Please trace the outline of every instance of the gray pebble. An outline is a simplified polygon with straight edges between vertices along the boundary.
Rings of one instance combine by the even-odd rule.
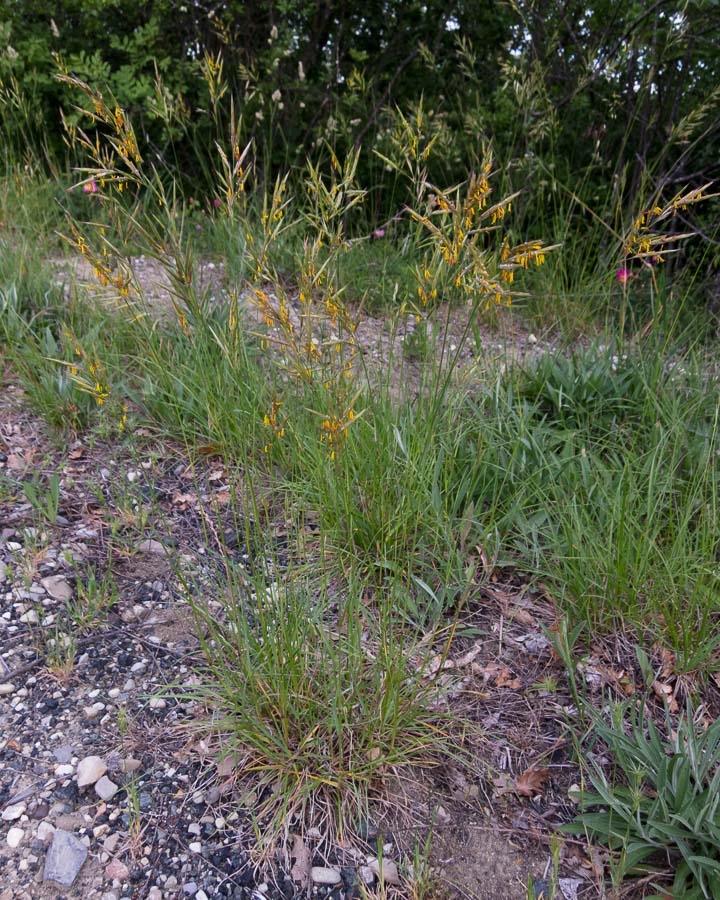
[[[43,881],[54,881],[67,888],[72,885],[87,857],[88,849],[81,840],[69,832],[58,829],[53,836],[53,840],[46,857],[43,876]]]

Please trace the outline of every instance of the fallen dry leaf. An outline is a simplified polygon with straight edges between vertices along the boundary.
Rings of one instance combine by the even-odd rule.
[[[550,770],[547,768],[535,768],[531,767],[515,779],[513,787],[514,792],[521,796],[532,797],[536,796],[541,793],[544,786],[550,775]]]
[[[300,835],[293,835],[293,847],[291,851],[291,857],[294,861],[291,870],[291,876],[294,882],[298,883],[303,890],[310,890],[312,886],[312,854]]]
[[[176,492],[172,498],[173,505],[183,510],[187,508],[189,505],[193,505],[197,503],[197,496],[193,493]]]
[[[509,611],[509,617],[514,621],[520,624],[531,627],[536,625],[536,618],[527,610],[520,607],[515,607]]]
[[[14,453],[8,455],[6,462],[6,466],[10,471],[21,472],[25,471],[29,464],[29,460],[22,457]]]
[[[672,651],[656,642],[653,648],[657,651],[662,666],[660,674],[663,679],[667,679],[674,674],[676,661],[676,656]]]
[[[502,666],[497,663],[492,663],[486,666],[473,665],[471,670],[473,674],[481,676],[486,681],[492,682],[496,687],[514,690],[519,690],[522,686],[522,682],[520,678],[513,675],[509,668]]]
[[[427,672],[433,674],[441,670],[447,670],[465,667],[471,665],[476,656],[481,652],[483,644],[479,643],[465,654],[457,659],[443,658],[442,654],[437,655],[431,659],[427,667]]]
[[[621,669],[615,669],[609,666],[594,661],[586,664],[578,664],[577,668],[580,673],[584,675],[586,682],[592,687],[598,688],[602,684],[607,684],[626,696],[633,696],[637,690],[629,674]]]
[[[673,693],[673,689],[671,685],[656,680],[653,682],[652,687],[653,691],[658,698],[666,702],[671,713],[676,713],[679,707]]]

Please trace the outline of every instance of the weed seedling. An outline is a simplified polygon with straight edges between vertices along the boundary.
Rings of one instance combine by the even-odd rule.
[[[38,475],[34,475],[31,481],[23,482],[23,493],[35,511],[41,523],[56,524],[59,511],[60,497],[60,481],[58,473],[53,473],[43,486]]]

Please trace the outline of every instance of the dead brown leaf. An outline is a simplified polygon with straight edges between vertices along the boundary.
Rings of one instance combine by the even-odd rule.
[[[462,668],[466,667],[472,664],[474,659],[479,655],[483,648],[482,642],[478,644],[462,656],[456,659],[444,658],[442,654],[437,655],[431,659],[427,667],[427,672],[433,674],[441,670],[446,670]]]
[[[520,796],[533,797],[541,793],[544,786],[550,775],[550,770],[547,768],[537,768],[531,767],[522,774],[516,778],[512,789]]]
[[[624,669],[617,669],[594,661],[583,665],[578,664],[578,669],[584,676],[587,683],[592,687],[598,687],[602,684],[606,684],[628,697],[635,695],[636,687],[631,677]]]
[[[520,607],[511,608],[509,615],[512,620],[525,626],[532,627],[537,624],[534,616],[526,609]]]
[[[6,462],[7,467],[10,471],[19,472],[24,472],[28,466],[30,462],[29,456],[24,457],[14,453],[8,455]]]
[[[172,504],[182,510],[186,509],[190,505],[195,505],[197,502],[197,496],[191,492],[187,493],[177,492],[172,496]]]
[[[676,713],[678,710],[678,704],[674,696],[672,685],[655,680],[652,685],[653,691],[658,698],[666,702],[671,713]]]
[[[298,883],[303,890],[310,890],[312,886],[312,854],[300,835],[293,835],[293,846],[291,852],[291,857],[294,861],[291,870],[291,876],[294,882]]]
[[[667,679],[673,675],[675,671],[676,656],[672,651],[658,643],[655,643],[654,648],[657,652],[662,666],[660,674],[663,679]]]
[[[522,685],[521,679],[513,674],[510,669],[497,663],[491,663],[485,667],[478,664],[473,664],[471,670],[473,674],[481,676],[486,681],[492,682],[496,687],[517,690],[521,689]]]

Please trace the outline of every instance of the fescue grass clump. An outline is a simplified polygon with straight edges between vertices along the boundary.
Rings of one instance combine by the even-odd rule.
[[[435,766],[445,754],[460,755],[461,747],[452,746],[456,729],[443,698],[445,689],[427,666],[430,644],[404,625],[402,592],[375,601],[362,582],[351,577],[338,597],[331,594],[328,585],[294,570],[249,579],[237,570],[231,571],[226,597],[222,604],[192,600],[208,668],[201,673],[202,683],[193,693],[212,709],[211,727],[221,738],[224,753],[234,760],[238,778],[252,774],[259,803],[255,815],[271,842],[320,818],[326,822],[325,843],[351,833],[368,820],[368,801],[378,793],[384,777],[408,765]]]

